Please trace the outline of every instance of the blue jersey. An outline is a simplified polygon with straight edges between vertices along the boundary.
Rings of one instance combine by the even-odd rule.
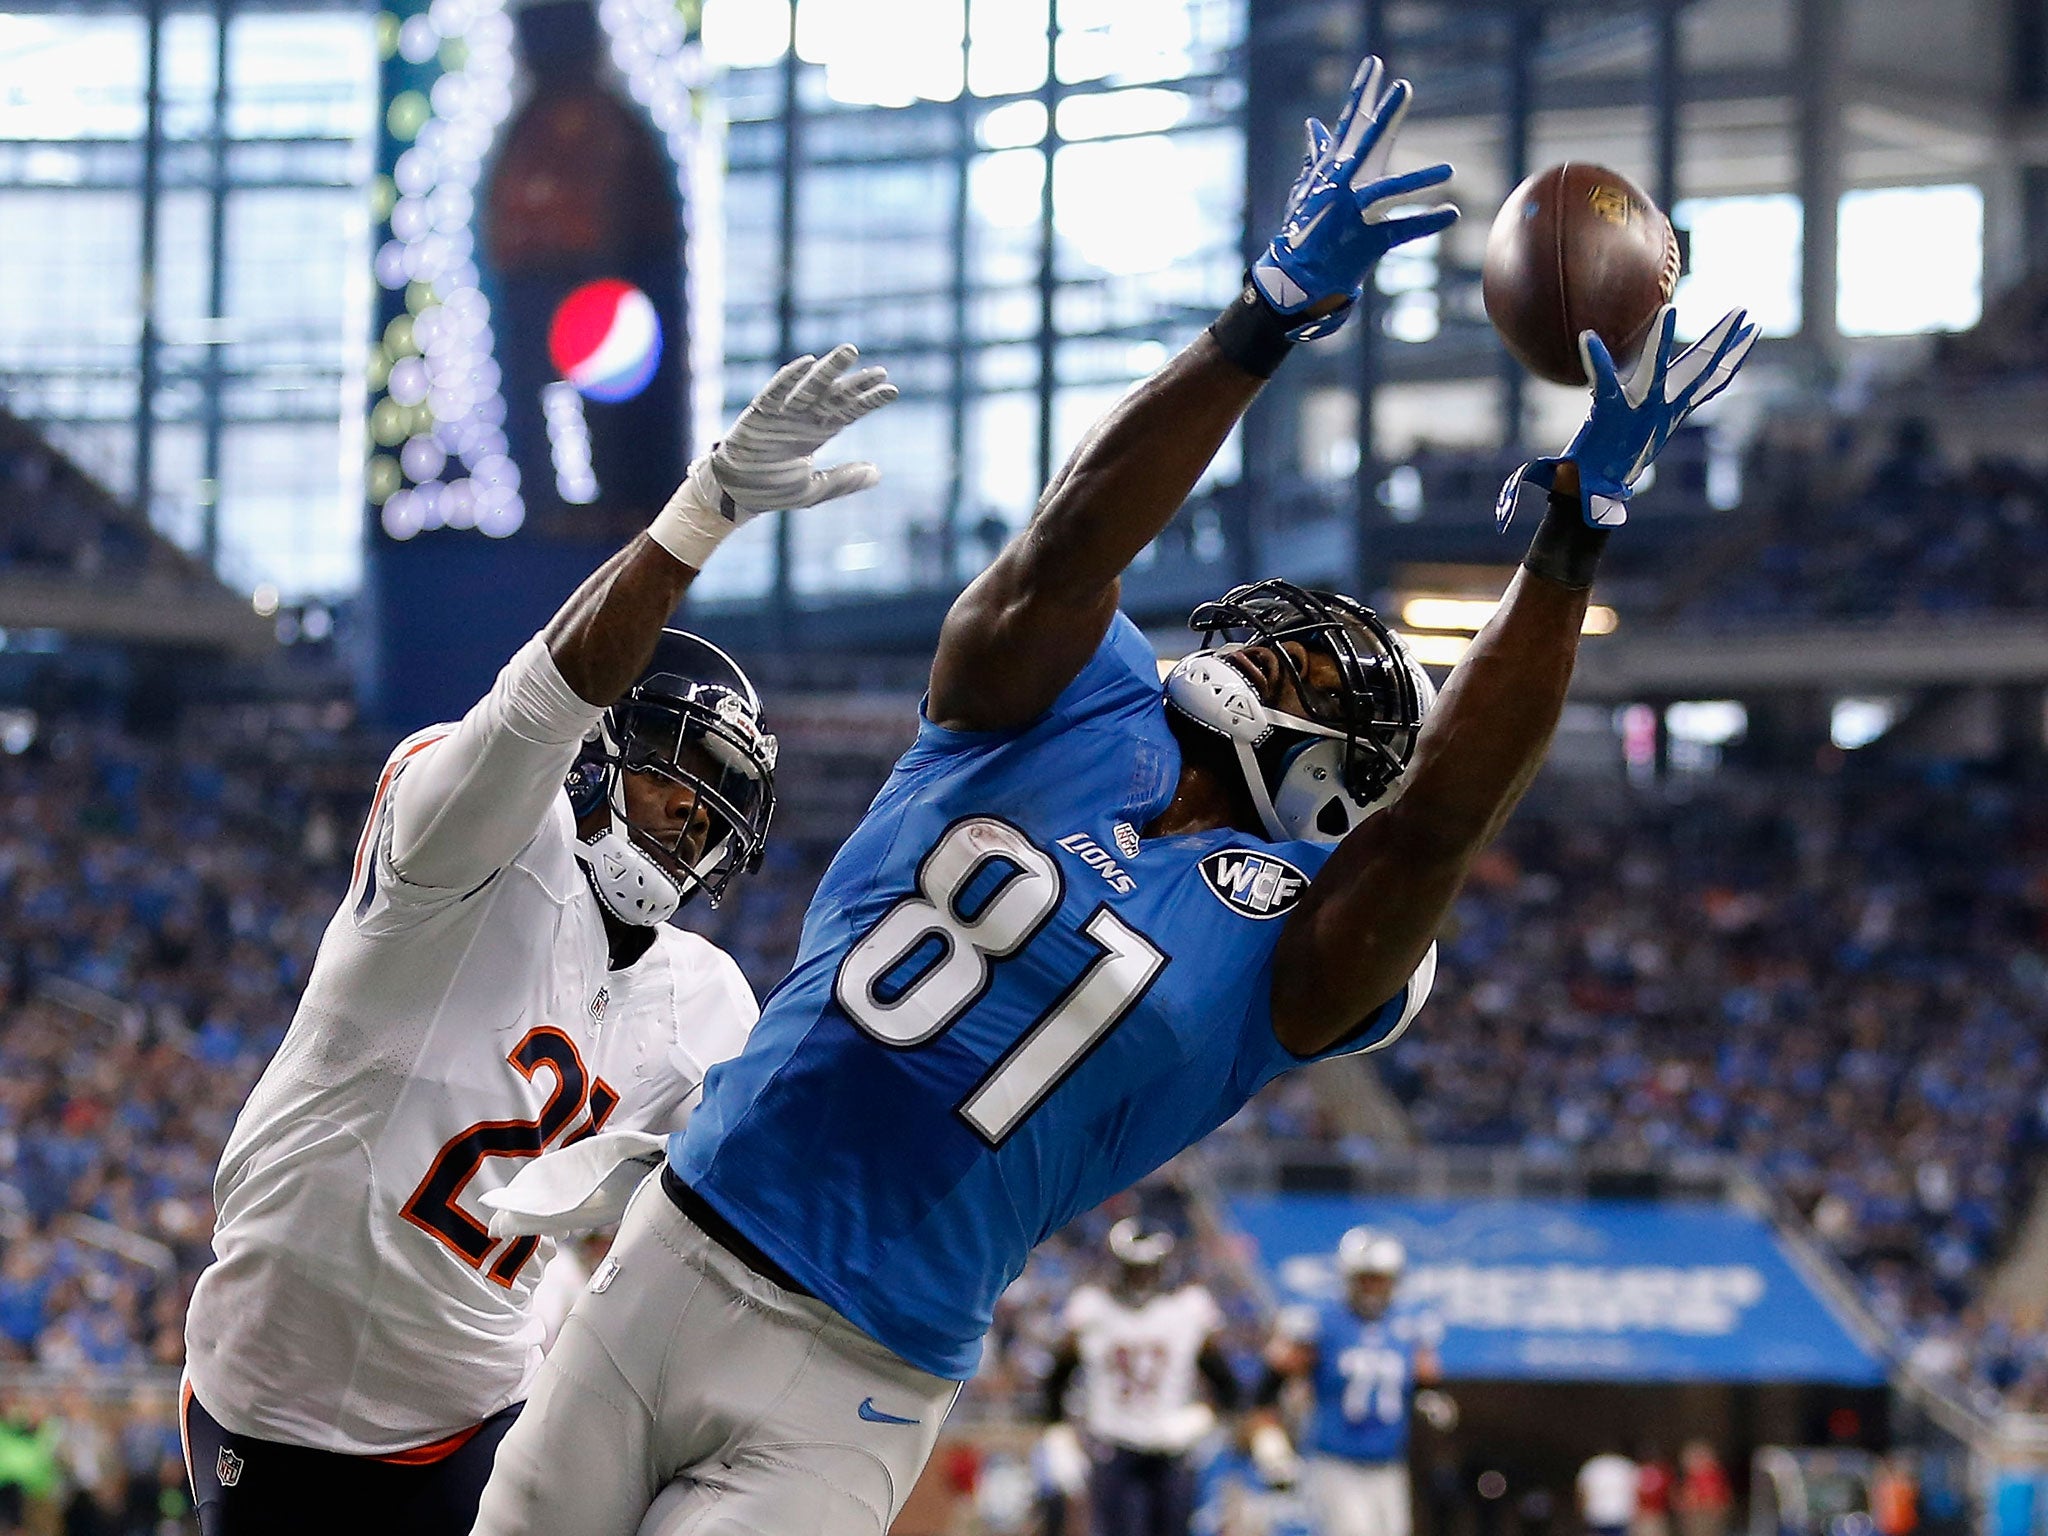
[[[1397,1316],[1366,1322],[1341,1301],[1320,1305],[1311,1339],[1315,1351],[1314,1408],[1305,1439],[1311,1453],[1366,1463],[1398,1463],[1406,1458],[1415,1381],[1415,1353],[1424,1330],[1420,1318]]]
[[[1274,1038],[1269,1005],[1273,952],[1286,917],[1331,849],[1226,830],[1139,841],[1137,834],[1170,803],[1182,766],[1150,645],[1120,614],[1091,661],[1038,722],[1014,731],[962,734],[928,722],[824,877],[809,910],[795,967],[769,999],[744,1052],[710,1071],[702,1104],[669,1149],[676,1173],[799,1283],[914,1366],[957,1380],[973,1375],[996,1302],[1039,1241],[1222,1124],[1268,1081],[1299,1062]],[[1404,1024],[1427,986],[1428,967],[1339,1050],[1382,1044]]]

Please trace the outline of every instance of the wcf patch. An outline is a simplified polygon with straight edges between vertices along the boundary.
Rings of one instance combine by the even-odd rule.
[[[1267,853],[1239,848],[1219,851],[1201,859],[1199,867],[1206,887],[1227,906],[1245,916],[1262,920],[1279,917],[1296,905],[1309,882],[1308,877],[1291,863]]]

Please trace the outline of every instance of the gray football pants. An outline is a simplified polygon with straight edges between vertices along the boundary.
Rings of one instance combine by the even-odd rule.
[[[500,1447],[473,1532],[484,1536],[883,1536],[911,1490],[960,1387],[914,1368],[814,1299],[790,1293],[749,1269],[678,1211],[651,1175],[634,1197],[609,1256],[569,1315],[517,1423]]]

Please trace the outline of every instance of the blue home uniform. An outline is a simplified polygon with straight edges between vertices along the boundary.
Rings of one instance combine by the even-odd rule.
[[[1093,658],[1044,717],[1022,730],[962,734],[928,722],[820,883],[793,971],[771,997],[744,1053],[711,1071],[702,1105],[668,1150],[674,1173],[793,1279],[910,1364],[944,1378],[972,1376],[995,1303],[1040,1240],[1226,1121],[1269,1080],[1300,1062],[1274,1038],[1269,1003],[1274,949],[1286,915],[1332,850],[1225,830],[1138,842],[1137,833],[1168,806],[1182,767],[1150,645],[1120,614]],[[1433,971],[1434,951],[1412,982],[1331,1054],[1385,1044],[1420,1006]]]
[[[1317,1356],[1313,1384],[1315,1406],[1303,1447],[1312,1454],[1371,1464],[1404,1462],[1407,1452],[1415,1380],[1414,1357],[1423,1323],[1417,1317],[1398,1315],[1373,1321],[1363,1320],[1340,1301],[1320,1306],[1311,1339]]]

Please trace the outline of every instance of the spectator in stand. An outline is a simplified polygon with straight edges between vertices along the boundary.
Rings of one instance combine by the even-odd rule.
[[[1681,1536],[1727,1536],[1733,1504],[1733,1493],[1728,1477],[1711,1445],[1703,1440],[1695,1440],[1686,1444],[1681,1452],[1680,1477],[1675,1499]]]
[[[1628,1536],[1638,1505],[1638,1470],[1635,1462],[1616,1450],[1607,1450],[1589,1459],[1580,1469],[1576,1482],[1578,1509],[1588,1536]]]
[[[1670,1506],[1673,1489],[1672,1470],[1656,1447],[1645,1445],[1637,1459],[1637,1511],[1631,1526],[1632,1536],[1671,1536]]]

